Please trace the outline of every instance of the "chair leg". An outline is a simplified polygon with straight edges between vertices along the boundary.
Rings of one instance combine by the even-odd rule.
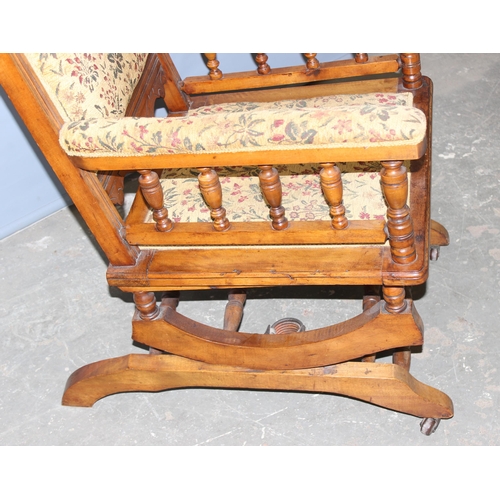
[[[224,330],[233,331],[238,331],[243,315],[243,309],[246,299],[246,291],[242,290],[231,290],[228,296],[228,302],[226,306],[225,311],[223,327]]]

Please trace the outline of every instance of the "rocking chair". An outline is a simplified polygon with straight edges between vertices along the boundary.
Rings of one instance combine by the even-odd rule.
[[[157,391],[181,387],[212,387],[312,391],[344,395],[422,418],[421,431],[429,436],[441,420],[453,417],[453,404],[447,395],[416,380],[409,372],[411,347],[423,344],[423,325],[411,297],[411,288],[426,281],[430,263],[449,239],[445,228],[430,219],[432,81],[421,74],[419,54],[407,54],[371,57],[363,53],[345,61],[319,62],[316,53],[304,53],[304,65],[275,69],[265,53],[256,54],[255,70],[226,74],[214,53],[205,54],[207,76],[181,78],[169,54],[4,54],[0,56],[0,82],[110,261],[107,276],[110,285],[133,294],[136,310],[132,323],[133,339],[151,348],[149,354],[134,354],[92,363],[75,371],[68,380],[62,401],[65,406],[90,406],[105,396],[124,391]],[[267,333],[239,332],[247,288],[301,286],[365,285],[362,314],[341,323],[308,331],[299,320],[287,317],[270,326]],[[228,289],[228,301],[221,329],[202,324],[176,312],[180,291]],[[123,203],[124,176],[136,172],[139,185],[130,213],[123,220],[115,206]],[[393,350],[392,363],[375,362],[376,354]],[[165,104],[167,117],[154,116],[158,100]]]

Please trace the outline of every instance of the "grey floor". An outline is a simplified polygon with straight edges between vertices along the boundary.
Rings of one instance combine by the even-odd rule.
[[[416,304],[425,325],[425,345],[412,359],[412,374],[419,380],[445,391],[454,401],[455,417],[442,422],[436,433],[429,437],[421,435],[417,418],[333,395],[205,389],[182,389],[153,394],[145,393],[120,394],[99,400],[92,409],[61,407],[61,398],[67,376],[82,365],[108,357],[144,351],[130,340],[133,305],[129,296],[107,286],[105,278],[106,261],[74,208],[65,209],[0,242],[0,445],[135,445],[240,446],[421,445],[500,445],[498,354],[499,350],[500,208],[498,159],[500,152],[500,55],[422,55],[424,73],[434,80],[434,164],[432,217],[446,226],[451,236],[451,246],[442,249],[439,261],[431,263],[430,280],[418,291]],[[288,315],[296,316],[311,328],[342,320],[360,312],[360,302],[348,299],[359,295],[359,289],[316,289],[313,297],[300,298],[301,290],[280,290],[274,298],[266,291],[255,293],[248,302],[243,329],[261,331],[271,322]],[[221,296],[186,294],[179,311],[219,327],[224,303]]]

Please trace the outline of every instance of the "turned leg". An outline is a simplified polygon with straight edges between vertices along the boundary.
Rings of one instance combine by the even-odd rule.
[[[154,292],[135,292],[133,295],[135,305],[141,319],[147,321],[153,320],[158,317],[160,311],[156,303],[156,298]]]
[[[232,290],[228,295],[228,302],[226,306],[225,311],[223,329],[230,331],[238,331],[242,318],[243,314],[243,310],[246,299],[246,292],[243,290]]]
[[[387,213],[387,228],[392,257],[394,261],[399,264],[408,264],[412,262],[416,259],[416,252],[414,238],[413,223],[407,203],[408,193],[408,181],[406,169],[402,161],[385,161],[381,162],[383,167],[381,171],[381,185],[388,206]]]
[[[145,321],[151,321],[157,318],[160,314],[160,310],[156,303],[156,298],[154,292],[135,292],[133,295],[135,305],[141,319]],[[150,354],[162,354],[163,351],[155,349],[150,346],[149,351]]]
[[[380,286],[365,286],[364,294],[363,299],[363,312],[369,309],[375,305],[380,301]],[[361,358],[362,362],[375,362],[376,358],[376,354],[371,354],[373,355],[368,355]]]
[[[383,286],[383,296],[386,303],[385,308],[389,313],[396,314],[406,311],[407,306],[407,302],[405,298],[405,287],[387,287]],[[393,356],[393,363],[409,370],[411,359],[411,351],[409,347],[404,347],[394,351]]]

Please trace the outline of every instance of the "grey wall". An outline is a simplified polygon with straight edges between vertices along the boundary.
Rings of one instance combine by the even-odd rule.
[[[0,87],[0,240],[51,214],[70,203],[69,199],[22,123],[3,90]],[[206,73],[206,68],[201,54],[171,54],[182,77],[198,75]],[[217,58],[220,62],[220,69],[224,72],[251,70],[256,67],[251,54],[218,53]],[[305,61],[300,54],[269,54],[269,64],[275,67],[301,64]],[[322,61],[346,58],[352,54],[318,54],[318,59]]]

